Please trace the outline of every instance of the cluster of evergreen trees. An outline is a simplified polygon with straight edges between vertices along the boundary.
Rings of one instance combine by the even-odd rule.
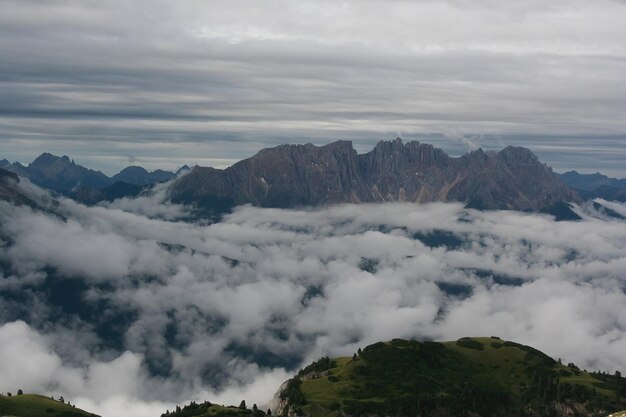
[[[252,409],[248,409],[244,399],[238,407],[232,406],[225,407],[213,404],[209,400],[199,404],[193,401],[189,404],[182,407],[176,406],[175,410],[171,412],[168,410],[160,416],[162,417],[197,417],[210,415],[213,417],[258,417],[271,416],[271,411],[264,412],[258,409],[257,405],[254,403]]]

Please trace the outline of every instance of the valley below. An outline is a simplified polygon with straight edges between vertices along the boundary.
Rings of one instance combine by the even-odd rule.
[[[102,416],[158,416],[169,410],[171,416],[276,414],[317,416],[332,415],[456,415],[601,416],[624,408],[619,371],[626,367],[626,316],[620,306],[626,303],[623,248],[626,243],[626,205],[601,199],[567,203],[577,220],[557,221],[553,214],[510,210],[479,210],[458,202],[383,202],[291,208],[237,206],[214,221],[194,217],[195,208],[167,199],[168,182],[138,196],[89,206],[37,187],[27,180],[8,173],[2,179],[0,209],[1,266],[0,295],[0,359],[3,392],[25,391],[68,400],[79,409]],[[297,373],[322,357],[334,365],[320,371]],[[380,368],[379,347],[388,355],[390,369]],[[468,333],[503,337],[464,341]],[[302,381],[298,391],[292,391],[294,375]],[[432,348],[437,359],[422,356]],[[475,361],[475,355],[487,355],[488,359]],[[456,340],[442,344],[423,341]],[[270,402],[277,391],[280,402]],[[237,407],[245,399],[246,409]]]

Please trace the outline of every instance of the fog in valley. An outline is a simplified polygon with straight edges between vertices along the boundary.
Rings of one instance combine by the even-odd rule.
[[[508,211],[474,211],[453,203],[344,205],[315,209],[263,209],[243,205],[214,225],[189,221],[189,208],[164,202],[166,189],[157,187],[153,194],[89,208],[65,199],[48,211],[0,202],[0,392],[23,390],[64,397],[77,405],[107,417],[156,415],[192,399],[237,405],[244,398],[248,404],[267,404],[282,382],[304,365],[324,355],[351,355],[361,346],[394,338],[452,340],[465,336],[497,336],[535,347],[550,355],[589,370],[626,371],[626,276],[626,221],[607,217],[588,204],[575,208],[584,220],[576,222],[555,222],[550,216]],[[47,193],[22,180],[23,192],[50,201]],[[626,217],[626,205],[604,202],[606,206]]]

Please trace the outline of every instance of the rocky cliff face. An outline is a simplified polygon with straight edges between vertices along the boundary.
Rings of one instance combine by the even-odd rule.
[[[455,201],[468,203],[471,207],[487,209],[507,209],[537,211],[545,210],[560,202],[576,202],[580,200],[578,194],[565,186],[550,168],[540,162],[532,152],[524,148],[509,147],[497,153],[487,153],[479,150],[454,159],[440,149],[414,141],[405,143],[398,139],[392,141],[380,141],[371,152],[358,156],[350,141],[341,141],[319,147],[312,145],[283,145],[263,151],[224,170],[196,167],[187,175],[174,182],[170,189],[171,199],[178,202],[192,203],[210,213],[224,211],[236,205],[247,203],[263,207],[315,206],[339,203],[406,201],[421,203],[436,201]]]

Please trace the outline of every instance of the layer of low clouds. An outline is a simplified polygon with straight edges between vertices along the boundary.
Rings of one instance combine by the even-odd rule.
[[[88,208],[65,199],[56,210],[67,219],[0,202],[0,391],[35,391],[64,398],[106,417],[123,416],[151,417],[189,400],[265,404],[284,380],[301,366],[323,355],[349,355],[367,344],[396,337],[448,340],[470,335],[494,335],[537,347],[550,355],[592,370],[626,370],[626,286],[625,271],[626,222],[589,216],[591,206],[578,209],[585,220],[578,222],[555,222],[551,217],[507,211],[487,212],[467,210],[458,204],[409,204],[345,205],[313,210],[287,210],[240,207],[218,224],[203,225],[144,217],[147,202]],[[183,207],[171,206],[165,213],[147,213],[173,218],[187,215]],[[626,215],[626,205],[603,202],[613,209]],[[27,193],[37,189],[25,183]],[[427,245],[434,241],[448,246]]]
[[[0,79],[0,150],[8,159],[28,162],[43,151],[70,154],[78,161],[113,174],[134,157],[150,168],[173,169],[185,163],[222,167],[276,143],[354,139],[362,147],[398,134],[408,137],[434,132],[445,133],[438,143],[449,150],[490,144],[493,139],[524,146],[524,134],[539,135],[538,145],[549,143],[575,155],[547,153],[553,166],[602,170],[598,158],[590,160],[587,148],[592,147],[610,160],[623,160],[625,121],[626,5],[623,1],[491,1],[290,1],[260,2],[243,0],[170,2],[149,0],[107,2],[67,0],[44,2],[1,0]],[[608,167],[614,175],[626,176],[617,164]],[[495,134],[487,141],[466,139]],[[622,149],[616,157],[613,148]]]

